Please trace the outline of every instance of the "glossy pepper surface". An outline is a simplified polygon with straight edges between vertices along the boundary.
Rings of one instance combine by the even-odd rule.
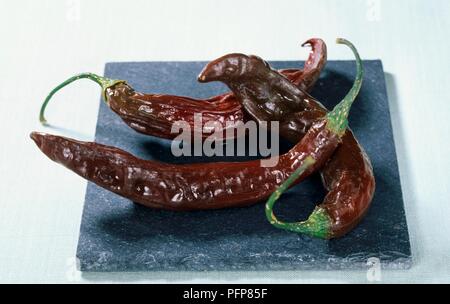
[[[292,85],[276,71],[272,70],[268,64],[258,57],[241,54],[229,54],[213,61],[205,67],[199,76],[199,80],[204,82],[213,81],[221,81],[228,85],[250,116],[258,122],[276,120],[280,121],[280,135],[296,143],[317,120],[322,118],[327,112],[326,108],[319,102],[302,90]],[[328,192],[324,200],[309,219],[303,222],[295,223],[284,223],[272,218],[272,207],[275,200],[287,187],[273,196],[268,209],[270,221],[280,228],[306,233],[316,237],[329,238],[339,237],[347,233],[363,218],[371,203],[375,189],[375,181],[371,164],[364,150],[359,144],[351,130],[346,129],[342,135],[342,143],[336,150],[328,162],[321,169],[323,184]],[[351,47],[357,57],[357,68],[363,70],[357,51],[348,41],[341,39],[338,43],[345,43]],[[298,172],[286,184],[291,185],[296,179]],[[357,76],[357,82],[362,82],[362,77]],[[308,233],[303,227],[310,227]],[[343,120],[343,125],[348,122]]]
[[[341,103],[336,106],[334,110],[312,124],[305,136],[287,153],[278,157],[273,166],[269,167],[262,166],[260,161],[210,163],[183,165],[177,165],[141,160],[126,152],[119,149],[98,144],[82,142],[58,136],[32,132],[31,137],[44,154],[78,174],[102,187],[149,207],[177,210],[209,209],[249,205],[269,196],[282,182],[304,163],[309,165],[298,178],[303,179],[325,164],[340,142],[341,136],[345,133],[346,121],[350,107],[361,84],[358,77],[353,87]]]
[[[67,85],[77,80],[85,78],[95,81],[102,87],[102,95],[109,108],[117,114],[128,126],[141,133],[158,137],[172,139],[179,135],[171,130],[174,122],[179,121],[187,122],[193,131],[203,138],[210,136],[213,129],[205,128],[212,123],[220,123],[222,129],[227,136],[234,133],[226,133],[227,128],[238,121],[246,121],[247,119],[240,103],[231,92],[206,99],[198,99],[182,96],[159,94],[146,94],[137,92],[123,80],[113,80],[90,73],[85,73],[69,78],[52,90],[42,105],[39,118],[42,123],[46,124],[47,122],[44,116],[47,105],[55,93]],[[311,52],[302,70],[296,69],[290,69],[281,71],[290,81],[308,91],[314,86],[326,62],[327,54],[326,46],[322,39],[313,38],[302,44],[311,46]],[[194,122],[195,114],[201,114],[202,118],[200,128]]]

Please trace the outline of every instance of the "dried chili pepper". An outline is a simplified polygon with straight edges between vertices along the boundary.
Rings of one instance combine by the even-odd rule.
[[[144,94],[136,92],[124,80],[113,80],[90,73],[85,73],[70,78],[53,89],[42,104],[39,120],[45,125],[44,113],[48,103],[56,92],[67,85],[79,79],[86,78],[94,81],[102,87],[102,94],[107,104],[115,113],[121,117],[126,124],[138,132],[159,137],[172,139],[179,134],[171,133],[172,125],[175,121],[183,121],[188,122],[194,132],[201,134],[204,139],[210,135],[204,127],[209,122],[218,122],[222,125],[222,129],[226,132],[227,122],[246,121],[241,105],[231,92],[213,97],[205,100],[179,96],[154,94]],[[320,39],[313,38],[302,44],[311,46],[311,53],[302,70],[292,69],[282,71],[292,82],[301,87],[310,90],[317,80],[325,64],[327,53],[325,43]],[[202,120],[201,130],[195,129],[194,120],[194,114],[202,114]]]
[[[302,47],[311,46],[311,50],[310,54],[308,58],[305,62],[304,66],[302,70],[294,69],[287,69],[279,70],[279,72],[298,86],[304,91],[308,92],[312,89],[319,78],[321,72],[325,66],[327,58],[326,57],[327,51],[325,42],[321,39],[315,38],[311,38],[302,44]]]
[[[227,84],[238,98],[243,102],[244,107],[256,121],[280,120],[280,132],[282,136],[296,143],[316,121],[325,115],[327,110],[324,106],[301,90],[291,86],[287,81],[258,58],[235,54],[222,57],[208,64],[199,76],[204,81],[218,80]],[[370,161],[349,128],[342,137],[342,143],[336,150],[331,158],[321,170],[322,179],[325,187],[328,192],[323,202],[317,208],[309,219],[303,222],[289,224],[283,223],[272,217],[272,209],[273,203],[286,188],[295,180],[297,175],[301,175],[301,170],[286,182],[279,191],[274,194],[268,204],[267,214],[270,221],[278,227],[308,234],[316,237],[331,238],[342,236],[349,231],[362,219],[371,203],[375,188],[375,181]],[[235,66],[237,62],[239,66],[238,71],[246,71],[247,78],[238,74],[233,75],[224,71],[231,66]],[[353,46],[344,39],[337,42],[348,44],[357,53]],[[360,64],[358,55],[357,64]]]
[[[303,179],[325,164],[341,141],[342,136],[346,131],[348,113],[361,85],[362,70],[358,64],[358,75],[352,88],[343,101],[336,106],[334,110],[312,124],[305,136],[287,153],[279,157],[273,167],[262,167],[260,161],[209,163],[182,165],[174,165],[139,159],[120,149],[94,143],[82,142],[58,136],[33,132],[30,136],[45,155],[83,177],[106,189],[149,207],[173,210],[188,210],[233,207],[249,205],[268,197],[278,186],[300,166],[305,163],[309,166],[298,179]]]

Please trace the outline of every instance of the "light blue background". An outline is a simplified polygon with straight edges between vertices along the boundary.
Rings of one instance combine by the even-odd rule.
[[[157,282],[368,282],[366,271],[314,272],[250,272],[99,274],[80,275],[76,270],[74,259],[86,182],[62,167],[48,161],[27,137],[31,130],[49,131],[87,140],[93,140],[98,104],[99,88],[88,82],[78,82],[57,95],[48,110],[48,120],[54,124],[68,129],[45,129],[36,121],[40,105],[50,89],[60,81],[78,72],[88,71],[102,73],[105,61],[188,60],[208,60],[228,52],[255,53],[268,60],[293,60],[306,58],[308,50],[300,48],[300,43],[313,36],[324,38],[329,45],[329,59],[353,59],[347,49],[334,45],[335,38],[342,36],[355,43],[364,59],[382,59],[385,68],[394,132],[414,258],[413,268],[406,271],[381,271],[381,282],[450,282],[450,261],[449,144],[450,84],[449,69],[450,4],[448,0],[420,1],[407,0],[383,1],[372,0],[334,1],[195,1],[126,1],[49,0],[33,1],[3,1],[0,13],[0,94],[2,141],[0,152],[0,282],[63,282],[146,281]]]

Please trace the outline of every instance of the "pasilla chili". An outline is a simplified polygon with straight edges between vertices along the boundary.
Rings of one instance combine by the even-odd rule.
[[[175,121],[184,121],[190,124],[192,130],[203,138],[208,137],[213,130],[206,129],[205,125],[211,122],[220,123],[225,134],[229,135],[234,133],[226,133],[226,129],[238,121],[246,121],[241,105],[231,92],[206,99],[197,99],[179,96],[156,94],[145,94],[137,92],[123,80],[113,80],[90,73],[84,73],[70,78],[63,82],[50,92],[42,105],[39,118],[42,123],[47,123],[44,115],[46,107],[55,93],[67,85],[79,79],[87,78],[94,81],[102,87],[102,94],[107,105],[129,126],[138,132],[159,137],[173,139],[179,134],[172,132],[172,126]],[[302,44],[311,46],[311,52],[302,70],[292,69],[280,71],[292,82],[306,90],[310,90],[317,80],[326,62],[327,52],[325,43],[321,39],[313,38]],[[195,114],[201,114],[202,120],[201,129],[195,129],[194,118]]]
[[[258,122],[276,120],[280,121],[280,134],[294,142],[298,141],[316,121],[325,115],[329,115],[325,107],[305,92],[293,86],[263,61],[259,58],[240,54],[230,54],[217,59],[208,64],[199,76],[200,81],[221,81],[228,85],[237,98],[241,101],[245,110]],[[279,191],[274,194],[268,204],[267,214],[270,221],[278,227],[308,234],[316,237],[329,238],[342,236],[353,228],[363,217],[371,203],[375,188],[375,181],[371,164],[364,150],[358,143],[351,130],[347,129],[342,136],[342,143],[336,150],[328,162],[321,169],[322,179],[325,187],[328,192],[323,202],[317,208],[308,220],[299,223],[289,224],[283,223],[272,216],[272,207],[274,202],[285,189],[301,174],[301,170],[286,182]],[[357,63],[358,69],[362,69],[357,51],[348,41],[341,39],[337,43],[344,43],[350,46],[357,57]],[[361,82],[361,77],[358,73],[356,82]]]
[[[207,163],[183,165],[175,165],[139,159],[120,149],[94,143],[82,142],[58,136],[34,132],[30,136],[45,155],[83,177],[104,188],[149,207],[173,210],[189,210],[233,207],[249,205],[268,197],[284,180],[303,164],[309,165],[299,178],[303,179],[325,164],[341,141],[341,137],[345,133],[347,117],[351,106],[361,85],[362,69],[359,68],[355,84],[342,102],[337,105],[333,111],[314,122],[301,140],[287,153],[279,156],[272,167],[261,166],[261,161]]]
[[[304,66],[302,70],[294,69],[287,69],[279,70],[279,72],[298,86],[303,90],[308,92],[311,91],[315,84],[319,78],[321,72],[325,66],[327,59],[327,50],[325,42],[321,39],[317,38],[311,38],[302,44],[302,47],[306,46],[310,46],[311,50],[310,54],[308,58],[305,62]]]

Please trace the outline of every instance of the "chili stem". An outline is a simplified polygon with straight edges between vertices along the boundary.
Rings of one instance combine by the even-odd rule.
[[[266,204],[265,211],[266,217],[269,222],[276,227],[294,232],[306,234],[310,236],[322,238],[327,238],[329,234],[329,219],[324,209],[316,208],[314,211],[306,221],[300,222],[288,223],[278,220],[273,211],[274,204],[280,197],[282,193],[288,189],[298,178],[301,175],[311,166],[316,162],[310,155],[304,160],[303,164],[292,173],[269,198]]]
[[[350,90],[341,102],[335,106],[333,110],[327,114],[326,118],[327,120],[327,127],[335,133],[341,136],[344,134],[346,129],[348,125],[348,121],[347,119],[349,114],[350,108],[357,96],[360,90],[362,85],[363,73],[363,68],[361,59],[357,50],[352,43],[347,40],[342,38],[339,38],[335,41],[339,44],[344,44],[348,46],[353,52],[355,56],[356,60],[356,76],[352,87]]]
[[[106,102],[106,89],[118,83],[125,82],[121,80],[115,80],[100,76],[93,73],[83,73],[74,76],[68,79],[60,84],[52,90],[46,98],[41,107],[39,117],[40,122],[45,125],[47,122],[44,115],[47,106],[50,100],[54,94],[64,87],[73,82],[77,80],[86,78],[91,80],[99,84],[102,88],[102,95]]]
[[[276,191],[272,194],[267,202],[265,211],[266,217],[271,224],[278,228],[308,235],[314,237],[322,238],[326,239],[331,237],[331,219],[326,210],[321,207],[316,207],[306,221],[288,223],[278,220],[273,212],[273,208],[275,203],[280,197],[297,179],[300,175],[312,165],[316,161],[309,155],[300,167],[284,181]],[[351,106],[359,92],[362,84],[363,72],[362,62],[356,49],[349,41],[339,38],[336,43],[348,45],[353,52],[356,58],[356,65],[357,71],[355,80],[353,86],[341,102],[330,112],[326,116],[327,124],[327,128],[342,138],[346,130],[348,123],[347,119]]]

